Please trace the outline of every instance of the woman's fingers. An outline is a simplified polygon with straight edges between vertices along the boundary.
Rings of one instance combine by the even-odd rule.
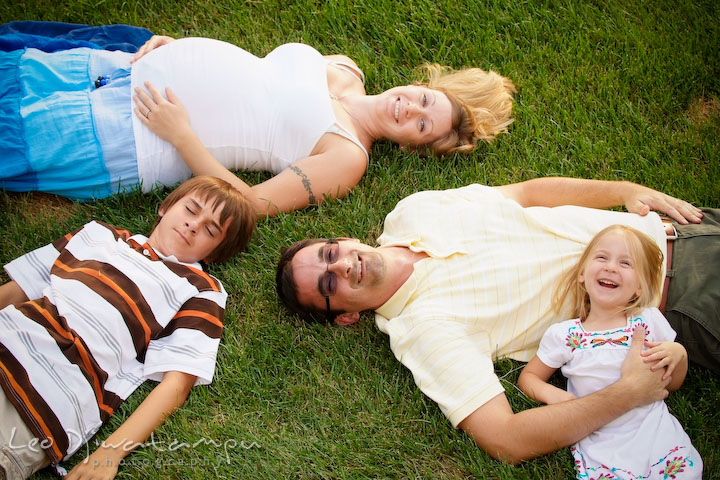
[[[148,110],[152,110],[152,108],[157,105],[154,100],[143,90],[139,88],[136,88],[136,93],[133,98],[137,106],[142,110],[143,108]]]
[[[150,111],[154,110],[159,105],[167,101],[157,89],[149,82],[145,82],[145,86],[146,90],[136,86],[135,92],[137,94],[132,97],[137,105],[142,111],[143,107]]]
[[[154,102],[158,104],[165,100],[161,93],[157,90],[151,82],[147,81],[144,82],[145,87],[151,95]]]
[[[175,40],[172,37],[156,35],[153,35],[147,42],[140,47],[134,56],[130,61],[131,64],[135,62],[148,53],[153,50],[159,47],[167,44]]]

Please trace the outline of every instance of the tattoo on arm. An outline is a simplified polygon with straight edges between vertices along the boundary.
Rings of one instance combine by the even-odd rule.
[[[310,181],[306,174],[297,166],[291,165],[289,168],[296,174],[301,178],[303,185],[309,196],[309,205],[316,205],[316,199],[313,193],[311,186]]]

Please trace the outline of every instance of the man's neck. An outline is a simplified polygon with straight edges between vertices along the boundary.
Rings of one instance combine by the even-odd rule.
[[[393,263],[386,268],[391,268],[393,273],[392,279],[393,285],[393,294],[398,291],[413,273],[415,263],[428,257],[425,252],[416,252],[405,246],[395,246],[391,247],[386,247],[389,253],[388,257]]]

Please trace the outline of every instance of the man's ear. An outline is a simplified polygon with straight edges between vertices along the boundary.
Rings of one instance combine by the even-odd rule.
[[[335,317],[334,321],[337,325],[344,326],[348,326],[358,321],[360,317],[360,312],[355,312],[353,313],[344,313]]]

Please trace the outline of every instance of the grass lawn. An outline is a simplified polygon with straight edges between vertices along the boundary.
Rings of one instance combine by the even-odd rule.
[[[149,1],[17,0],[0,4],[0,20],[46,20],[95,24],[128,23],[173,36],[206,36],[231,42],[261,56],[285,42],[306,42],[324,53],[346,53],[366,72],[368,93],[413,81],[416,66],[429,60],[457,67],[474,66],[496,70],[513,79],[519,89],[511,133],[467,156],[423,159],[381,142],[373,147],[367,175],[347,198],[262,222],[248,250],[225,265],[210,269],[224,284],[230,295],[215,379],[211,386],[194,389],[186,405],[154,434],[155,445],[133,453],[119,471],[119,478],[460,478],[541,479],[573,477],[573,461],[568,449],[513,467],[492,460],[444,418],[435,404],[420,393],[410,374],[393,355],[368,313],[358,325],[347,329],[307,325],[287,315],[274,296],[274,269],[280,247],[307,236],[351,235],[372,244],[382,230],[383,219],[399,199],[419,190],[452,188],[475,182],[496,185],[549,175],[633,180],[700,205],[720,207],[720,4],[714,1],[630,1],[598,2],[365,0],[328,2],[168,0]],[[88,204],[73,203],[50,195],[0,193],[0,260],[3,264],[25,252],[45,244],[95,218],[139,232],[148,232],[164,190],[146,195],[132,194]],[[704,459],[706,478],[720,478],[720,377],[692,367],[682,388],[666,401]],[[523,364],[503,359],[496,367],[515,410],[536,406],[513,386]],[[147,384],[134,393],[96,437],[101,442],[132,412],[150,389]],[[238,173],[251,184],[264,180],[267,175]],[[67,463],[71,465],[83,459],[83,450]]]

